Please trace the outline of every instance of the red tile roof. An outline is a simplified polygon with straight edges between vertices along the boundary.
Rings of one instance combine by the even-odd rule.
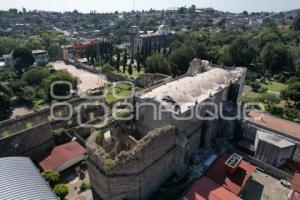
[[[207,177],[203,177],[194,183],[194,184],[187,194],[185,196],[186,199],[191,200],[241,200],[241,198],[240,198],[234,194],[223,187],[219,185]]]
[[[87,150],[80,145],[80,144],[75,141],[71,141],[71,142],[55,147],[51,152],[49,156],[39,163],[39,164],[43,170],[47,171],[48,170],[53,170],[57,168],[66,162],[75,158],[82,155],[86,154]]]
[[[215,162],[213,166],[209,169],[205,175],[216,183],[224,187],[235,194],[238,195],[241,191],[249,179],[256,169],[256,167],[244,161],[242,161],[237,169],[234,174],[230,174],[226,172],[225,164],[226,160],[230,157],[230,154],[225,154]]]
[[[294,192],[292,196],[291,200],[300,200],[300,193],[295,191]]]
[[[300,139],[300,124],[283,119],[270,115],[266,113],[258,112],[250,112],[248,115],[249,119],[253,122],[270,129],[279,131],[280,132],[284,133],[293,137],[296,138]]]
[[[300,200],[300,175],[299,173],[295,173],[292,183],[292,188],[294,191],[293,195],[292,196],[292,200]]]
[[[299,173],[295,173],[292,183],[292,187],[294,191],[295,189],[295,191],[300,192],[300,174]]]

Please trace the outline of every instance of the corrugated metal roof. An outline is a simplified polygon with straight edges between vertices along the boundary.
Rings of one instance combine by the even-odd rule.
[[[5,158],[0,158],[0,200],[7,200],[59,200],[52,191],[50,187],[46,182],[41,176],[40,173],[33,163],[29,158],[19,157],[9,157]]]

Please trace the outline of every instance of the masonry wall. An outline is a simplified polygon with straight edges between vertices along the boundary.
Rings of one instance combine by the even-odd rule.
[[[51,129],[49,123],[43,123],[32,128],[24,130],[8,137],[4,138],[0,140],[0,157],[17,156],[24,156],[29,157],[34,160],[35,160],[46,154],[54,145],[54,137]]]
[[[175,129],[172,128],[168,130],[165,129],[162,134],[157,135],[153,132],[148,135],[140,141],[133,152],[121,153],[116,159],[116,164],[111,170],[107,171],[98,163],[101,163],[101,157],[93,155],[89,157],[88,164],[92,187],[103,200],[118,200],[123,198],[130,199],[137,199],[141,200],[148,199],[170,175],[176,172],[178,166],[174,163],[183,163],[177,159],[183,159],[183,157],[178,157],[177,153],[178,153],[177,149],[179,148],[176,144],[176,136]],[[95,154],[95,148],[88,150],[89,154]],[[91,147],[90,140],[87,146]]]
[[[70,120],[54,120],[51,116],[50,107],[44,108],[36,112],[15,118],[16,119],[11,119],[0,122],[0,139],[6,137],[38,125],[44,123],[49,122],[52,129],[69,128],[78,126],[77,119],[77,111],[78,106],[82,103],[87,103],[90,101],[83,99],[78,98],[68,101],[71,105],[73,111],[73,115]],[[94,113],[94,117],[96,117],[104,115],[104,110],[100,107],[96,107],[94,108],[93,107],[86,109],[82,109],[81,114],[83,123],[90,120],[90,113]],[[66,106],[55,106],[54,111],[53,111],[56,117],[67,117],[69,114],[69,108]]]

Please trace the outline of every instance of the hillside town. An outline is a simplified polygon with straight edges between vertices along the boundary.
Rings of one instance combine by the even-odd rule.
[[[300,200],[300,9],[278,12],[229,12],[191,5],[175,8],[106,12],[91,11],[85,14],[77,10],[63,12],[13,8],[0,11],[0,200],[180,200]]]

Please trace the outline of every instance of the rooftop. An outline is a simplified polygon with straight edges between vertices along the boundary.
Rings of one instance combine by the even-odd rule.
[[[7,157],[5,158],[0,158],[0,186],[1,184],[0,191],[0,199],[36,199],[59,200],[52,191],[50,187],[46,182],[41,176],[40,173],[33,163],[29,158],[17,157]]]
[[[294,138],[300,139],[300,124],[299,124],[286,120],[273,116],[270,115],[266,113],[258,112],[251,112],[249,113],[248,114],[248,119],[254,123],[260,125],[269,129],[278,131],[288,135]]]
[[[206,172],[205,176],[211,179],[211,180],[227,189],[233,193],[237,195],[239,194],[252,175],[256,169],[256,167],[244,161],[241,161],[238,167],[234,173],[232,174],[227,173],[226,168],[225,162],[227,161],[230,156],[229,154],[224,154],[223,156],[216,161],[210,169]]]
[[[258,200],[256,199],[265,200],[276,199],[280,200],[287,199],[289,192],[289,188],[283,186],[278,179],[272,177],[264,172],[257,170],[253,173],[252,179],[251,179],[245,188],[241,195],[242,199],[247,200]]]
[[[184,197],[182,200],[242,200],[239,197],[213,181],[211,179],[204,176],[204,177],[195,182],[191,189],[189,191]]]
[[[71,142],[55,147],[51,152],[49,156],[39,163],[39,164],[43,170],[47,171],[48,170],[52,170],[56,169],[60,166],[69,161],[85,154],[86,154],[86,149],[83,148],[80,144],[75,141],[71,141]]]
[[[281,137],[271,134],[268,133],[263,131],[258,131],[257,133],[260,140],[262,140],[272,144],[275,146],[282,148],[286,148],[292,146],[296,145],[295,144]]]
[[[214,68],[204,73],[199,73],[193,76],[185,76],[179,79],[175,80],[153,89],[153,90],[141,96],[144,99],[149,98],[157,101],[164,105],[168,109],[172,110],[173,105],[163,100],[164,97],[169,96],[180,106],[182,113],[189,109],[189,107],[195,105],[196,100],[199,103],[205,100],[211,95],[213,95],[226,86],[230,85],[230,81],[233,81],[237,79],[239,75],[238,70],[232,70],[232,71],[219,68]]]

